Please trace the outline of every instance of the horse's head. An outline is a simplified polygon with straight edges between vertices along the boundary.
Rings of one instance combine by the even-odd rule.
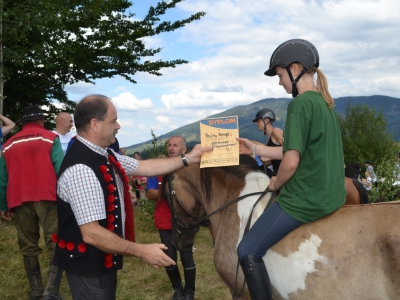
[[[208,224],[208,220],[201,219],[206,215],[205,209],[199,201],[200,194],[199,196],[200,189],[196,186],[196,182],[199,183],[200,170],[198,165],[195,164],[188,167],[183,168],[166,177],[166,192],[168,196],[168,202],[171,209],[172,217],[172,243],[179,251],[191,249],[194,243],[196,233],[199,231],[201,225],[205,225]]]
[[[244,177],[251,169],[246,162],[246,165],[217,168],[206,168],[200,169],[199,164],[192,164],[188,167],[184,167],[176,171],[169,176],[166,182],[166,190],[172,214],[172,241],[174,246],[180,250],[190,250],[194,243],[195,235],[199,230],[201,225],[209,225],[208,217],[219,212],[221,207],[228,201],[236,198],[245,185]]]

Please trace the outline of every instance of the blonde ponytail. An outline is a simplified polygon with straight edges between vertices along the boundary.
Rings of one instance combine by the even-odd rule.
[[[326,78],[324,74],[321,70],[317,69],[316,68],[317,77],[316,86],[319,93],[321,94],[328,106],[328,108],[332,108],[334,105],[334,100],[331,96],[328,90],[328,83]]]

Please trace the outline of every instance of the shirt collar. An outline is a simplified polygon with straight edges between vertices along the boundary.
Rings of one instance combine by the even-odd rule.
[[[82,137],[78,135],[77,134],[77,139],[93,151],[97,153],[106,157],[108,157],[107,148],[102,148],[90,142]]]

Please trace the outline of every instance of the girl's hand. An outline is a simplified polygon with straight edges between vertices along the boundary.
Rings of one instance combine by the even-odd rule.
[[[239,142],[239,153],[242,154],[251,155],[253,154],[252,151],[254,144],[249,140],[245,138],[237,138],[237,139]]]
[[[272,177],[271,177],[269,185],[269,190],[274,191],[278,190],[275,188],[275,186],[276,178],[278,177],[274,176]]]

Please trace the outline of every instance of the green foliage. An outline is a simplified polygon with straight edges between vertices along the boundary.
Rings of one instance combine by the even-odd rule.
[[[392,186],[396,180],[394,173],[395,167],[397,162],[393,159],[385,159],[379,164],[375,168],[375,172],[378,179],[378,183],[376,187],[374,185],[372,188],[369,195],[369,202],[385,202],[389,201],[398,200],[400,196],[400,186]]]
[[[63,106],[61,110],[72,112],[76,103],[69,100],[65,91],[65,85],[80,82],[93,83],[96,79],[113,77],[118,75],[135,84],[134,75],[138,72],[143,72],[158,76],[162,75],[161,69],[187,63],[187,60],[179,59],[169,61],[153,58],[161,52],[162,48],[150,48],[145,46],[143,39],[176,30],[204,16],[203,12],[196,13],[183,20],[168,21],[163,19],[165,14],[183,0],[160,1],[155,7],[151,7],[143,20],[135,19],[135,15],[126,11],[133,4],[127,0],[14,0],[3,3],[1,15],[3,30],[1,34],[1,47],[3,51],[3,68],[0,73],[7,82],[4,87],[4,94],[7,98],[4,103],[4,113],[13,120],[19,119],[25,106],[33,104],[49,106],[52,121],[60,109],[54,104],[59,101]],[[54,125],[49,123],[47,128],[52,129]],[[2,108],[0,102],[0,114]]]
[[[156,158],[160,155],[168,156],[168,152],[166,142],[167,144],[167,140],[163,141],[162,136],[161,135],[158,139],[155,134],[153,129],[151,129],[151,134],[152,138],[151,143],[151,147],[150,145],[144,149],[141,153],[141,157],[144,159],[152,158]]]
[[[151,218],[152,220],[155,218],[153,218],[155,210],[155,201],[146,199],[139,199],[138,202],[138,204],[140,208],[146,216],[146,218]]]
[[[392,134],[387,131],[386,124],[387,117],[386,119],[384,116],[381,109],[378,113],[367,105],[358,103],[351,107],[350,100],[346,107],[345,115],[338,114],[341,130],[345,163],[359,163],[363,165],[366,160],[371,161],[374,166],[379,164],[393,156],[395,152],[394,147],[394,140]]]

